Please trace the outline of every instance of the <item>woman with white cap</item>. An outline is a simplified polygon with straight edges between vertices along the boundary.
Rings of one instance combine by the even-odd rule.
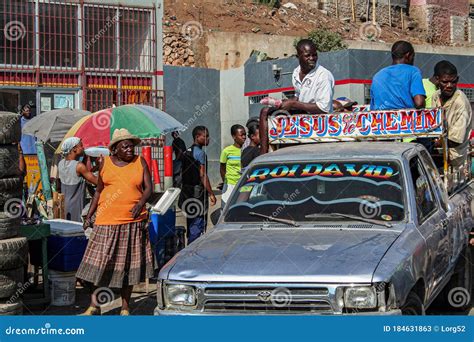
[[[147,200],[152,192],[151,175],[145,160],[141,157],[135,155],[134,150],[140,139],[132,135],[125,129],[115,129],[109,147],[112,155],[105,158],[103,163],[100,167],[98,186],[84,224],[84,230],[91,226],[91,218],[95,212],[96,216],[94,225],[86,251],[76,276],[100,288],[93,292],[90,305],[83,315],[100,315],[100,306],[96,298],[100,298],[103,287],[121,289],[122,304],[121,315],[129,315],[129,303],[132,292],[133,286],[153,276],[153,261],[147,226],[147,212],[145,206]]]
[[[65,158],[58,163],[58,170],[60,182],[60,192],[64,195],[65,215],[66,219],[71,221],[82,222],[81,213],[85,206],[86,186],[85,180],[97,186],[98,178],[92,172],[88,170],[85,164],[80,161],[80,158],[84,156],[84,149],[80,138],[75,137],[71,137],[64,140],[60,148]]]

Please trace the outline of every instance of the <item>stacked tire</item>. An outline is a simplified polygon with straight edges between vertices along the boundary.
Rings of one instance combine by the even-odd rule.
[[[21,123],[19,115],[7,112],[0,112],[0,315],[21,315],[23,310],[21,298],[25,286],[24,281],[25,267],[28,263],[28,244],[26,238],[18,237],[22,211],[22,181],[19,170],[19,154],[17,146],[21,138]]]

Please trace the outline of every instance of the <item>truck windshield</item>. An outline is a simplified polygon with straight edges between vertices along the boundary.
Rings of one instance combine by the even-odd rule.
[[[355,161],[330,161],[313,163],[303,162],[297,163],[261,164],[255,165],[245,173],[235,190],[224,213],[224,221],[229,222],[248,222],[265,221],[264,217],[252,213],[296,221],[331,221],[336,220],[351,221],[347,216],[330,214],[343,214],[361,217],[367,219],[391,222],[403,220],[405,216],[401,177],[399,163],[392,161],[382,161],[374,163]]]

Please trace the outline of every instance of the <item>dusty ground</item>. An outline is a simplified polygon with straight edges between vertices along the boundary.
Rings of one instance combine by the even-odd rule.
[[[89,289],[83,287],[77,281],[76,292],[76,300],[74,305],[70,306],[54,306],[50,305],[30,307],[24,308],[24,315],[77,315],[85,311],[89,305],[90,301],[90,293]],[[130,311],[131,315],[152,315],[156,305],[156,279],[150,279],[148,284],[144,283],[134,287],[132,298],[130,304]],[[120,294],[117,290],[114,294],[114,300],[101,308],[103,315],[119,315],[121,306]],[[176,226],[185,226],[185,219],[181,212],[178,210]],[[220,196],[217,196],[218,201],[216,206],[210,208],[210,212],[216,209],[220,206]],[[212,229],[212,224],[209,219],[209,229]]]
[[[273,10],[267,6],[253,4],[251,0],[223,0],[217,1],[195,0],[165,0],[164,31],[179,31],[186,22],[197,21],[202,25],[204,32],[214,31],[268,34],[275,35],[303,36],[316,29],[326,29],[330,31],[340,33],[344,39],[360,40],[359,28],[361,24],[345,22],[329,16],[319,10],[311,8],[298,0],[290,0],[296,5],[297,9],[287,9]],[[394,27],[387,29],[382,28],[381,35],[379,39],[386,42],[392,42],[404,38],[408,39],[414,43],[424,43],[419,38],[419,32],[413,31],[403,31],[399,28]],[[289,2],[283,0],[283,4]]]

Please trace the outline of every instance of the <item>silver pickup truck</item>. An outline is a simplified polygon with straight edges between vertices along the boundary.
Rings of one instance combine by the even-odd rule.
[[[432,159],[424,147],[418,144],[389,142],[343,142],[305,145],[285,148],[259,157],[249,167],[241,178],[217,225],[209,232],[184,249],[162,268],[159,274],[156,315],[188,314],[192,315],[213,314],[375,314],[379,315],[424,314],[426,308],[434,304],[452,310],[464,310],[470,306],[471,286],[471,258],[468,237],[473,226],[471,208],[471,181],[464,182],[454,193],[448,195]]]

